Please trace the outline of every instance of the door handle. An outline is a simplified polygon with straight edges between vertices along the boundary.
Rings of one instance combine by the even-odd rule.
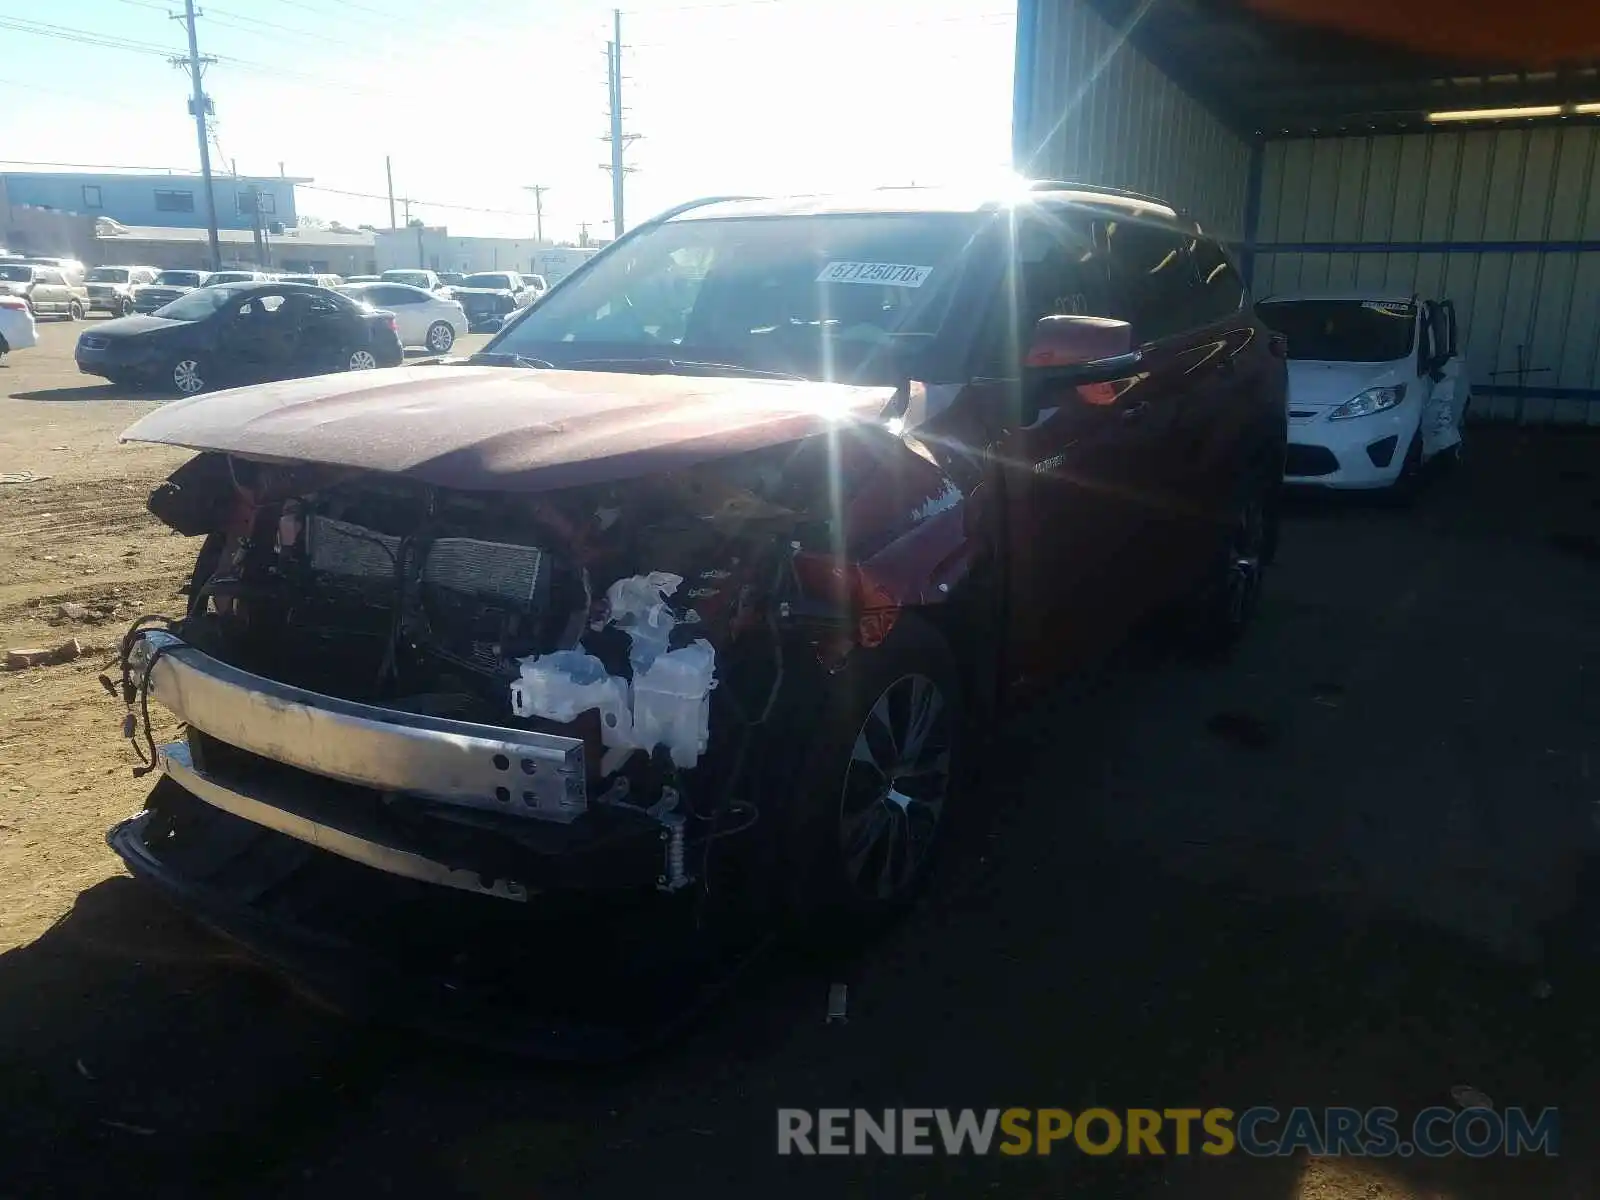
[[[1149,401],[1139,401],[1120,410],[1120,417],[1122,421],[1131,423],[1142,419],[1150,407]]]

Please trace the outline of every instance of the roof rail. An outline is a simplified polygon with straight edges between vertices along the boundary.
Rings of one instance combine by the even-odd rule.
[[[1071,190],[1104,195],[1146,202],[1172,209],[1176,212],[1182,212],[1168,201],[1156,196],[1121,188],[1082,182],[1055,180],[1035,180],[1029,182],[1029,191],[1038,191]]]
[[[756,195],[737,195],[729,194],[703,197],[678,204],[650,218],[648,223],[656,223],[665,222],[696,208],[724,202],[754,200],[764,198]]]

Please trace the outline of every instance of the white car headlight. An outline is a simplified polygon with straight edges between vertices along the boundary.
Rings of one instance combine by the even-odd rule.
[[[1372,415],[1397,406],[1403,401],[1407,390],[1404,384],[1390,386],[1370,388],[1363,391],[1331,412],[1328,419],[1333,420],[1347,419]]]

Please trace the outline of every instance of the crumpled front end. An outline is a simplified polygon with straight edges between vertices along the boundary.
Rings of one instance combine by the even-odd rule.
[[[266,463],[205,452],[151,495],[151,512],[179,533],[205,537],[182,617],[128,637],[121,688],[137,740],[162,776],[146,811],[110,837],[134,873],[156,881],[223,926],[297,930],[296,942],[385,948],[385,961],[407,960],[432,938],[441,963],[488,939],[490,961],[508,963],[508,934],[580,903],[594,911],[700,912],[708,896],[754,912],[764,887],[762,842],[784,827],[768,777],[775,744],[800,745],[827,681],[849,654],[878,644],[902,608],[943,604],[958,593],[975,545],[964,526],[964,494],[929,456],[881,425],[864,424],[655,475],[548,491],[480,492],[333,465]],[[154,703],[188,727],[183,742],[157,747],[145,713]]]

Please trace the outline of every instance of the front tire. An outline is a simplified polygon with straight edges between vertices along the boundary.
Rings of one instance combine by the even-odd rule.
[[[441,354],[447,353],[452,347],[455,339],[455,332],[449,324],[441,321],[430,326],[426,335],[425,344],[430,353]]]
[[[123,298],[118,306],[116,315],[120,317],[126,317],[133,314],[134,310],[134,305],[131,298]]]
[[[1399,474],[1384,496],[1390,507],[1407,508],[1414,504],[1420,491],[1423,472],[1422,439],[1420,429],[1412,436]]]
[[[955,658],[939,633],[915,614],[904,613],[881,647],[857,650],[851,664],[831,679],[803,767],[794,773],[781,826],[786,909],[801,920],[838,919],[868,922],[893,915],[912,902],[927,877],[952,804],[966,731],[963,690]]]
[[[1224,657],[1242,638],[1258,609],[1264,576],[1264,565],[1276,552],[1274,500],[1275,483],[1256,481],[1247,486],[1238,497],[1224,527],[1218,532],[1214,557],[1185,621],[1185,639],[1188,649],[1203,660]]]
[[[74,300],[69,304],[68,315],[68,319],[72,322],[78,322],[83,320],[85,315],[85,311],[81,302]]]

